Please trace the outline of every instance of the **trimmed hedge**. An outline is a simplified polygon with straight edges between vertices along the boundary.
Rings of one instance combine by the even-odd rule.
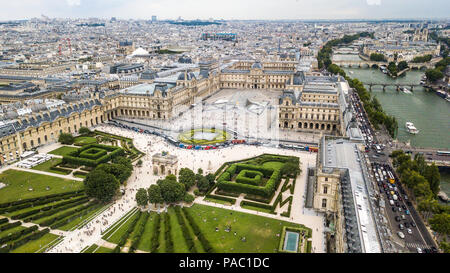
[[[159,238],[161,225],[160,224],[161,219],[160,214],[156,214],[155,218],[154,229],[153,235],[151,239],[151,247],[150,252],[153,253],[157,252],[158,249],[160,244],[159,243]]]
[[[48,169],[60,172],[67,174],[69,174],[74,170],[70,170],[63,168],[55,166],[53,166]]]
[[[33,213],[26,212],[17,219],[25,218],[22,220],[25,222],[29,222],[35,220],[40,219],[44,217],[52,215],[70,208],[78,206],[85,203],[89,201],[89,198],[85,196],[86,197],[77,198],[72,200],[68,200],[57,204],[39,209],[35,209],[39,212],[36,214],[33,209]]]
[[[117,245],[121,247],[125,245],[129,237],[129,236],[133,231],[137,223],[141,216],[142,212],[140,211],[138,211],[137,216],[136,216],[128,227],[128,228],[125,232],[121,237]]]
[[[35,201],[41,201],[56,197],[73,196],[80,194],[84,192],[84,190],[77,190],[79,191],[74,191],[62,193],[48,195],[40,197],[31,198],[15,201],[8,202],[0,204],[0,208],[7,208],[13,206],[22,204],[30,202],[33,202],[33,205],[37,205]]]
[[[174,245],[171,233],[171,226],[169,217],[170,217],[168,213],[164,213],[164,224],[165,230],[164,232],[166,252],[169,253],[173,253],[174,251]]]
[[[235,179],[237,183],[241,183],[253,185],[257,186],[261,185],[261,183],[263,175],[262,173],[258,171],[248,170],[242,170],[237,176]]]
[[[149,213],[144,213],[142,214],[141,215],[142,219],[139,223],[139,225],[135,228],[136,230],[133,234],[132,238],[131,239],[131,243],[129,251],[129,253],[133,253],[136,250],[139,243],[147,222],[149,215]]]
[[[0,221],[0,225],[6,223],[10,221],[6,218],[1,218]]]
[[[182,211],[192,228],[194,233],[197,237],[202,245],[202,246],[207,253],[214,253],[215,251],[213,247],[211,246],[210,242],[206,239],[204,235],[201,231],[199,227],[196,223],[192,216],[186,208],[183,208]]]
[[[84,196],[85,197],[81,196],[83,197],[79,197],[67,200],[60,203],[51,205],[45,206],[44,207],[32,210],[18,214],[11,217],[13,219],[20,219],[25,218],[31,215],[38,213],[42,211],[46,211],[63,206],[64,206],[71,203],[77,202],[81,200],[89,200],[88,197]]]
[[[312,247],[312,241],[307,240],[309,241],[305,242],[307,243],[306,246],[306,253],[311,253]]]
[[[177,218],[178,222],[181,228],[186,244],[188,248],[191,253],[197,253],[197,250],[194,244],[193,238],[192,238],[185,221],[181,213],[181,209],[178,206],[174,208]]]
[[[14,228],[15,227],[19,226],[22,224],[19,222],[15,222],[13,223],[9,223],[4,225],[0,227],[0,232],[3,231]]]
[[[79,156],[81,157],[90,159],[95,160],[107,154],[107,151],[102,149],[95,148],[91,148],[86,150],[85,150],[80,153]]]
[[[84,208],[84,209],[75,214],[71,215],[70,215],[51,225],[50,228],[55,229],[56,229],[65,225],[84,215],[88,214],[88,213],[97,208],[98,208],[98,204],[94,203],[91,203],[85,207]]]
[[[270,210],[272,214],[273,212],[274,214],[273,210],[273,206],[265,204],[257,203],[243,200],[242,202],[241,200],[241,205],[246,205],[260,208]]]
[[[18,239],[24,235],[31,233],[38,229],[38,227],[39,226],[35,225],[19,231],[18,231],[4,237],[0,238],[0,245],[4,244],[4,243]]]
[[[236,200],[237,199],[229,198],[224,196],[214,195],[210,195],[210,194],[205,196],[206,198],[210,198],[218,200],[230,202],[231,204],[235,204]]]
[[[6,247],[0,248],[0,253],[6,253],[11,251],[25,244],[30,241],[39,239],[50,231],[47,227],[46,229],[39,231],[34,232],[30,235],[23,238],[19,240],[9,243]]]
[[[78,207],[72,210],[67,211],[58,216],[48,219],[39,224],[42,227],[49,227],[54,223],[65,218],[67,218],[66,217],[79,212],[85,209],[90,205],[86,206],[84,206]]]
[[[94,167],[102,163],[106,163],[114,158],[118,156],[124,155],[124,151],[122,148],[118,147],[99,144],[91,144],[82,147],[75,151],[74,151],[63,157],[63,162],[64,164],[68,163],[77,165],[81,165]],[[108,154],[106,154],[96,159],[92,159],[80,157],[83,152],[87,150],[93,148],[97,148],[111,152]]]

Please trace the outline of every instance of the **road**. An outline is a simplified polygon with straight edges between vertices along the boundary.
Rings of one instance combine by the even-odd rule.
[[[352,105],[356,113],[359,127],[363,133],[366,145],[366,152],[371,163],[371,175],[378,186],[378,198],[384,200],[385,206],[384,211],[392,234],[391,238],[395,243],[400,252],[416,252],[418,248],[424,249],[425,248],[437,247],[436,243],[425,225],[423,220],[417,212],[412,203],[404,200],[408,197],[406,192],[402,186],[393,168],[391,159],[389,156],[393,150],[400,148],[394,144],[391,137],[384,129],[375,131],[370,123],[362,105],[357,95],[352,93],[351,98]],[[392,172],[395,180],[393,184],[389,182],[389,178],[387,174],[388,170]],[[413,234],[408,234],[407,227],[400,228],[399,224],[405,225],[406,222]],[[395,203],[392,192],[400,198]],[[400,231],[404,233],[405,238],[401,239],[398,234]],[[432,152],[425,149],[424,154]],[[391,198],[394,202],[393,207],[390,202]],[[409,215],[404,211],[408,209]]]

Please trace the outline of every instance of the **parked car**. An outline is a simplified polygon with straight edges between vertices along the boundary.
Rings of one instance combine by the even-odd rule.
[[[404,225],[403,224],[399,224],[399,228],[400,230],[404,230]]]
[[[397,233],[400,238],[403,239],[405,238],[405,234],[404,236],[403,232],[399,232]]]
[[[396,216],[395,219],[397,222],[400,222],[401,218],[400,216]]]
[[[416,227],[415,221],[414,223],[413,221],[410,223],[412,227]]]
[[[422,248],[417,247],[416,249],[417,253],[423,253],[421,249]]]
[[[408,234],[412,234],[412,230],[409,228],[407,228],[407,232]]]

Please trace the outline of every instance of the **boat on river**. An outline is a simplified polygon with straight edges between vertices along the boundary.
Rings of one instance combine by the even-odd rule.
[[[407,122],[406,121],[405,126],[407,130],[410,134],[418,134],[419,132],[420,131],[416,128],[412,122]]]

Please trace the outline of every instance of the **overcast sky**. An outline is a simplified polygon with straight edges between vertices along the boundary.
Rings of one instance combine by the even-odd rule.
[[[180,16],[184,19],[270,19],[274,20],[279,19],[365,19],[418,18],[449,18],[450,0],[0,0],[1,5],[0,20],[25,19],[39,17],[43,14],[52,18],[86,18],[90,17],[109,18],[113,16],[123,19],[150,19],[152,15],[156,15],[160,19],[175,19]]]

